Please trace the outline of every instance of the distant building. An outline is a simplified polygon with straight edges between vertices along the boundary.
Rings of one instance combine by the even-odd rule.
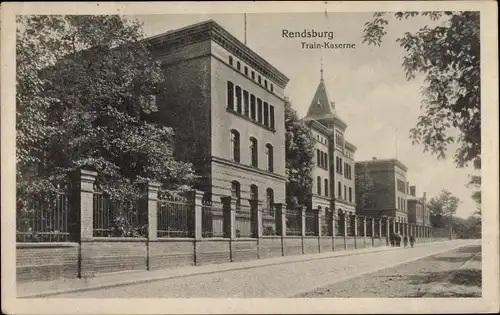
[[[429,227],[431,226],[430,221],[430,215],[429,210],[426,205],[427,200],[426,199],[426,194],[424,191],[423,197],[416,197],[416,186],[410,186],[409,194],[408,199],[408,223],[415,224],[419,226],[424,226]]]
[[[408,208],[407,204],[408,188],[408,184],[406,178],[407,167],[401,162],[396,159],[387,159],[381,160],[374,157],[372,160],[356,162],[356,174],[360,176],[366,167],[373,182],[374,188],[367,196],[366,204],[359,212],[363,215],[378,217],[387,217],[395,220],[398,225],[402,223],[408,223]]]
[[[285,163],[284,91],[289,79],[282,73],[215,22],[210,20],[149,38],[154,58],[162,61],[166,79],[155,97],[159,110],[156,120],[175,129],[176,158],[193,163],[196,173],[200,178],[196,188],[204,191],[218,201],[218,196],[233,196],[239,204],[248,205],[250,199],[263,200],[268,207],[274,203],[285,203]]]
[[[331,101],[324,82],[323,75],[323,69],[321,69],[321,78],[318,86],[309,107],[307,114],[303,119],[311,129],[315,140],[315,165],[312,171],[313,183],[313,189],[311,195],[309,208],[317,209],[319,206],[323,209],[333,209],[337,212],[353,215],[355,214],[354,156],[356,149],[354,145],[345,140],[344,135],[348,125],[340,118],[336,112],[334,102]]]

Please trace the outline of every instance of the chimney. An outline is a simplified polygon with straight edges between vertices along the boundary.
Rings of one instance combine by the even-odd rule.
[[[412,185],[414,186],[410,186],[410,195],[415,197],[416,195],[416,186]],[[425,198],[425,194],[424,192],[424,196]]]

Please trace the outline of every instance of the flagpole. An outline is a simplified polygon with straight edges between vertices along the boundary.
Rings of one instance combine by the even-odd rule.
[[[244,43],[246,46],[247,42],[247,15],[248,14],[244,13]]]

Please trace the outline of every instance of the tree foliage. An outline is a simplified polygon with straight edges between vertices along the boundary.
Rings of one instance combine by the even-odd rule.
[[[474,238],[481,238],[481,218],[473,215],[467,218],[453,217],[453,230],[457,238],[461,239]]]
[[[480,163],[481,145],[480,80],[480,29],[479,12],[398,12],[394,15],[397,20],[408,19],[419,15],[427,17],[433,21],[442,21],[441,25],[434,27],[425,26],[414,33],[407,32],[401,37],[396,40],[406,52],[402,64],[408,80],[414,79],[417,73],[424,74],[424,85],[421,90],[423,98],[422,107],[425,111],[425,115],[419,117],[415,128],[410,130],[410,136],[414,142],[423,144],[424,152],[428,151],[440,158],[445,158],[445,154],[450,143],[454,142],[460,145],[454,156],[457,167],[463,167],[472,161],[477,169]],[[380,45],[382,39],[387,33],[386,28],[389,22],[386,18],[386,13],[378,12],[373,14],[373,21],[366,22],[362,41],[372,45]],[[451,129],[459,131],[457,137],[450,134]]]
[[[355,174],[355,187],[357,203],[358,210],[364,209],[368,202],[371,196],[374,192],[375,188],[368,164],[365,163],[358,166],[362,169],[356,170]]]
[[[144,40],[140,24],[115,15],[99,16],[74,15],[54,16],[19,16],[16,47],[17,77],[16,103],[17,125],[17,172],[18,194],[25,197],[31,194],[58,190],[53,181],[66,179],[69,174],[81,168],[89,168],[97,171],[100,188],[115,201],[136,200],[141,195],[137,183],[149,181],[160,182],[166,190],[177,190],[186,188],[195,179],[190,164],[174,160],[172,144],[173,129],[148,121],[148,116],[157,110],[151,96],[155,94],[157,84],[163,80],[161,65],[152,59],[147,44]],[[27,199],[19,197],[20,202]]]
[[[452,218],[455,214],[461,202],[459,198],[455,196],[450,192],[446,190],[442,190],[439,196],[431,198],[428,202],[427,206],[429,210],[430,214],[430,218],[433,226],[442,227],[450,223]]]
[[[286,166],[287,179],[286,188],[286,194],[287,206],[291,208],[307,205],[309,195],[312,191],[312,171],[314,164],[314,158],[315,154],[314,145],[314,139],[311,130],[303,121],[299,120],[297,112],[293,109],[290,100],[285,100],[285,112]]]

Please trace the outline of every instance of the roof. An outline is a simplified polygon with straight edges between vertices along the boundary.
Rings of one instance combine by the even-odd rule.
[[[274,81],[283,88],[284,88],[290,80],[285,75],[239,40],[220,25],[211,19],[203,22],[198,23],[174,30],[170,30],[164,33],[147,38],[150,43],[158,49],[165,50],[170,50],[189,45],[209,39],[213,40],[240,59],[255,69]]]

